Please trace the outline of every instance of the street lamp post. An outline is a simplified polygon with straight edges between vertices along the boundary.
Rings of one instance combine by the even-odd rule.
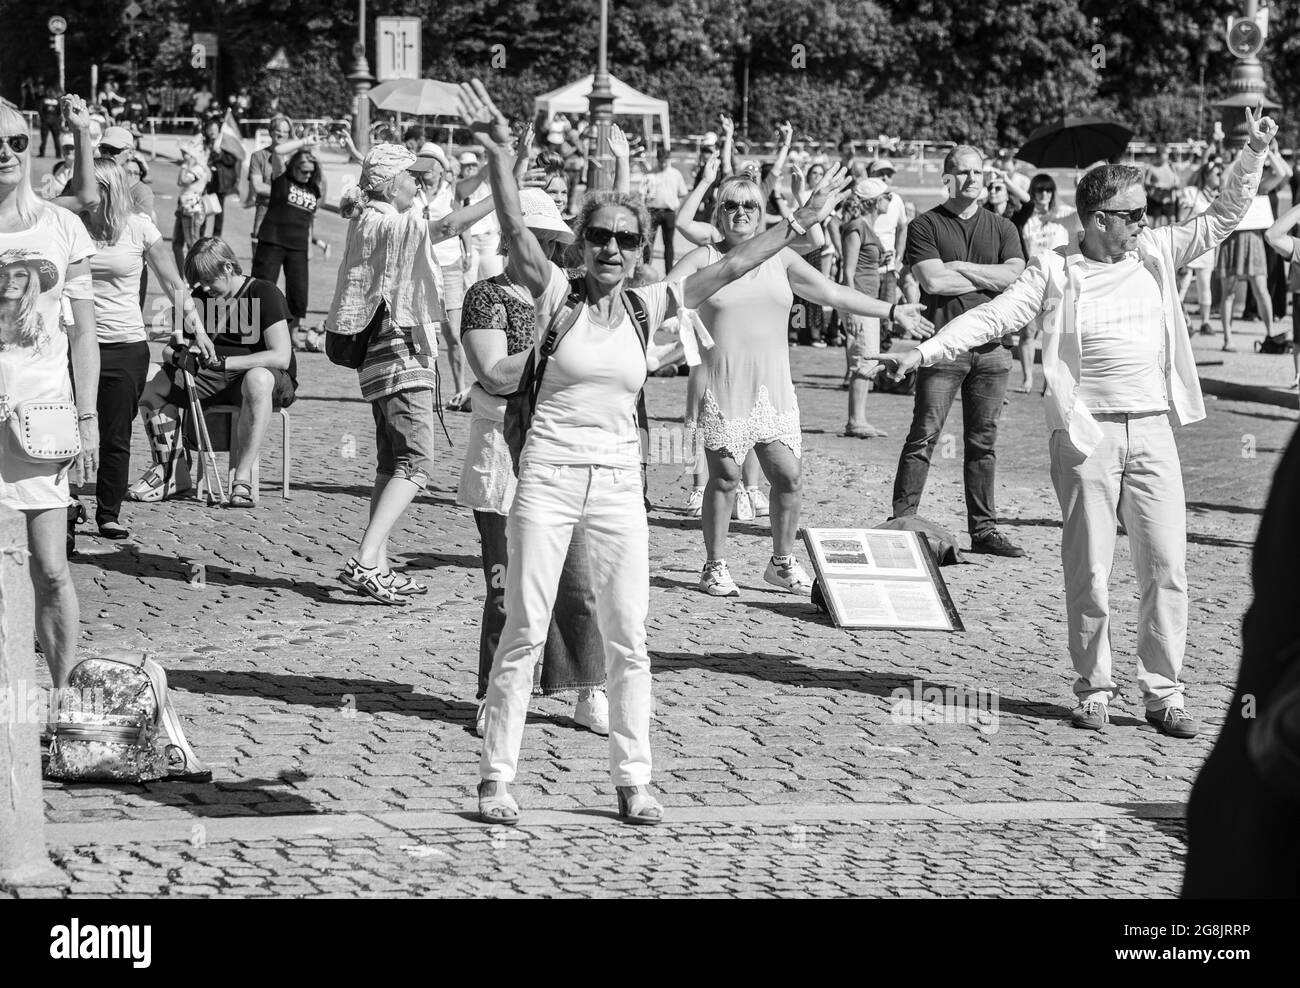
[[[368,92],[374,81],[366,58],[365,37],[365,0],[359,0],[358,29],[358,41],[353,47],[353,61],[347,78],[354,88],[353,140],[356,146],[362,153],[367,150],[369,135],[369,115]]]
[[[1251,107],[1258,113],[1280,108],[1279,104],[1268,99],[1262,64],[1256,54],[1243,55],[1234,51],[1237,56],[1228,87],[1230,94],[1228,98],[1215,104],[1222,110],[1222,121],[1226,146],[1232,149],[1240,149],[1246,145],[1249,135],[1245,119],[1245,107]],[[1244,0],[1244,20],[1254,21],[1258,12],[1258,0]],[[1248,50],[1257,51],[1259,47],[1258,33],[1256,31],[1256,43]]]
[[[598,62],[589,99],[589,109],[591,120],[591,129],[595,135],[595,143],[589,161],[587,186],[589,190],[608,190],[613,188],[614,180],[609,143],[610,132],[613,120],[613,97],[607,63],[608,0],[601,0]]]

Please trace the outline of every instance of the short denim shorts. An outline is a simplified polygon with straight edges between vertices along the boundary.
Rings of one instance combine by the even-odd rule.
[[[414,388],[381,397],[372,402],[372,411],[376,426],[377,472],[379,477],[408,479],[423,488],[428,484],[433,466],[435,408],[433,390],[426,388]]]

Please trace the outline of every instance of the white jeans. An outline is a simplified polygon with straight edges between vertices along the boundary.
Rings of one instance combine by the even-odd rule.
[[[525,455],[507,525],[508,558],[505,599],[506,616],[491,671],[486,699],[485,736],[480,766],[481,779],[511,782],[515,777],[536,664],[545,645],[560,576],[575,525],[583,526],[599,627],[605,650],[610,730],[610,770],[614,785],[642,785],[650,783],[651,671],[646,642],[649,589],[648,531],[639,469],[616,469],[598,466],[560,466],[530,461]]]
[[[1138,683],[1148,711],[1183,705],[1183,683],[1179,680],[1185,649],[1188,615],[1185,498],[1179,457],[1167,413],[1140,415],[1096,414],[1104,435],[1092,455],[1086,458],[1073,446],[1065,430],[1055,430],[1050,437],[1051,471],[1063,518],[1062,549],[1070,657],[1078,677],[1073,689],[1080,702],[1107,701],[1118,693],[1112,674],[1108,589],[1117,535],[1117,517],[1122,517],[1130,541],[1140,596],[1137,648]]]

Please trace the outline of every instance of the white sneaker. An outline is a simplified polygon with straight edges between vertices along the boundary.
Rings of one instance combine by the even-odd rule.
[[[688,493],[686,504],[686,513],[687,517],[696,518],[702,517],[703,488],[692,488]]]
[[[706,593],[713,596],[740,596],[740,590],[731,578],[725,561],[718,560],[713,562],[707,562],[703,567],[699,583],[699,588]]]
[[[792,559],[788,565],[778,564],[774,557],[770,559],[764,575],[764,580],[768,583],[797,594],[806,595],[811,593],[812,585],[812,580],[797,560]]]
[[[754,506],[746,488],[741,486],[737,491],[733,505],[732,518],[741,521],[752,521],[754,517]]]
[[[753,508],[754,516],[757,518],[770,517],[770,508],[768,495],[760,488],[748,488],[748,494]]]
[[[605,692],[601,689],[580,692],[572,718],[580,725],[599,735],[606,736],[610,733],[608,713],[608,702]]]

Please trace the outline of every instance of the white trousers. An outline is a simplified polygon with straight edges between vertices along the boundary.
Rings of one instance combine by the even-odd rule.
[[[1183,684],[1179,678],[1184,657],[1188,617],[1186,561],[1186,507],[1180,461],[1168,415],[1163,413],[1139,415],[1096,414],[1104,435],[1092,455],[1085,458],[1070,441],[1066,430],[1055,430],[1050,437],[1051,471],[1063,518],[1062,549],[1070,657],[1077,676],[1073,689],[1080,702],[1111,700],[1118,692],[1112,673],[1108,587],[1117,536],[1117,518],[1122,517],[1129,539],[1140,595],[1137,647],[1138,684],[1148,711],[1183,705]]]
[[[486,698],[486,725],[480,768],[482,779],[509,782],[515,778],[533,680],[533,670],[544,649],[560,576],[574,527],[583,526],[598,623],[605,650],[610,730],[610,770],[614,785],[642,785],[650,783],[651,674],[646,639],[649,593],[648,529],[639,470],[594,466],[562,466],[533,462],[525,455],[507,525],[508,558],[505,599],[506,616],[492,668]]]

